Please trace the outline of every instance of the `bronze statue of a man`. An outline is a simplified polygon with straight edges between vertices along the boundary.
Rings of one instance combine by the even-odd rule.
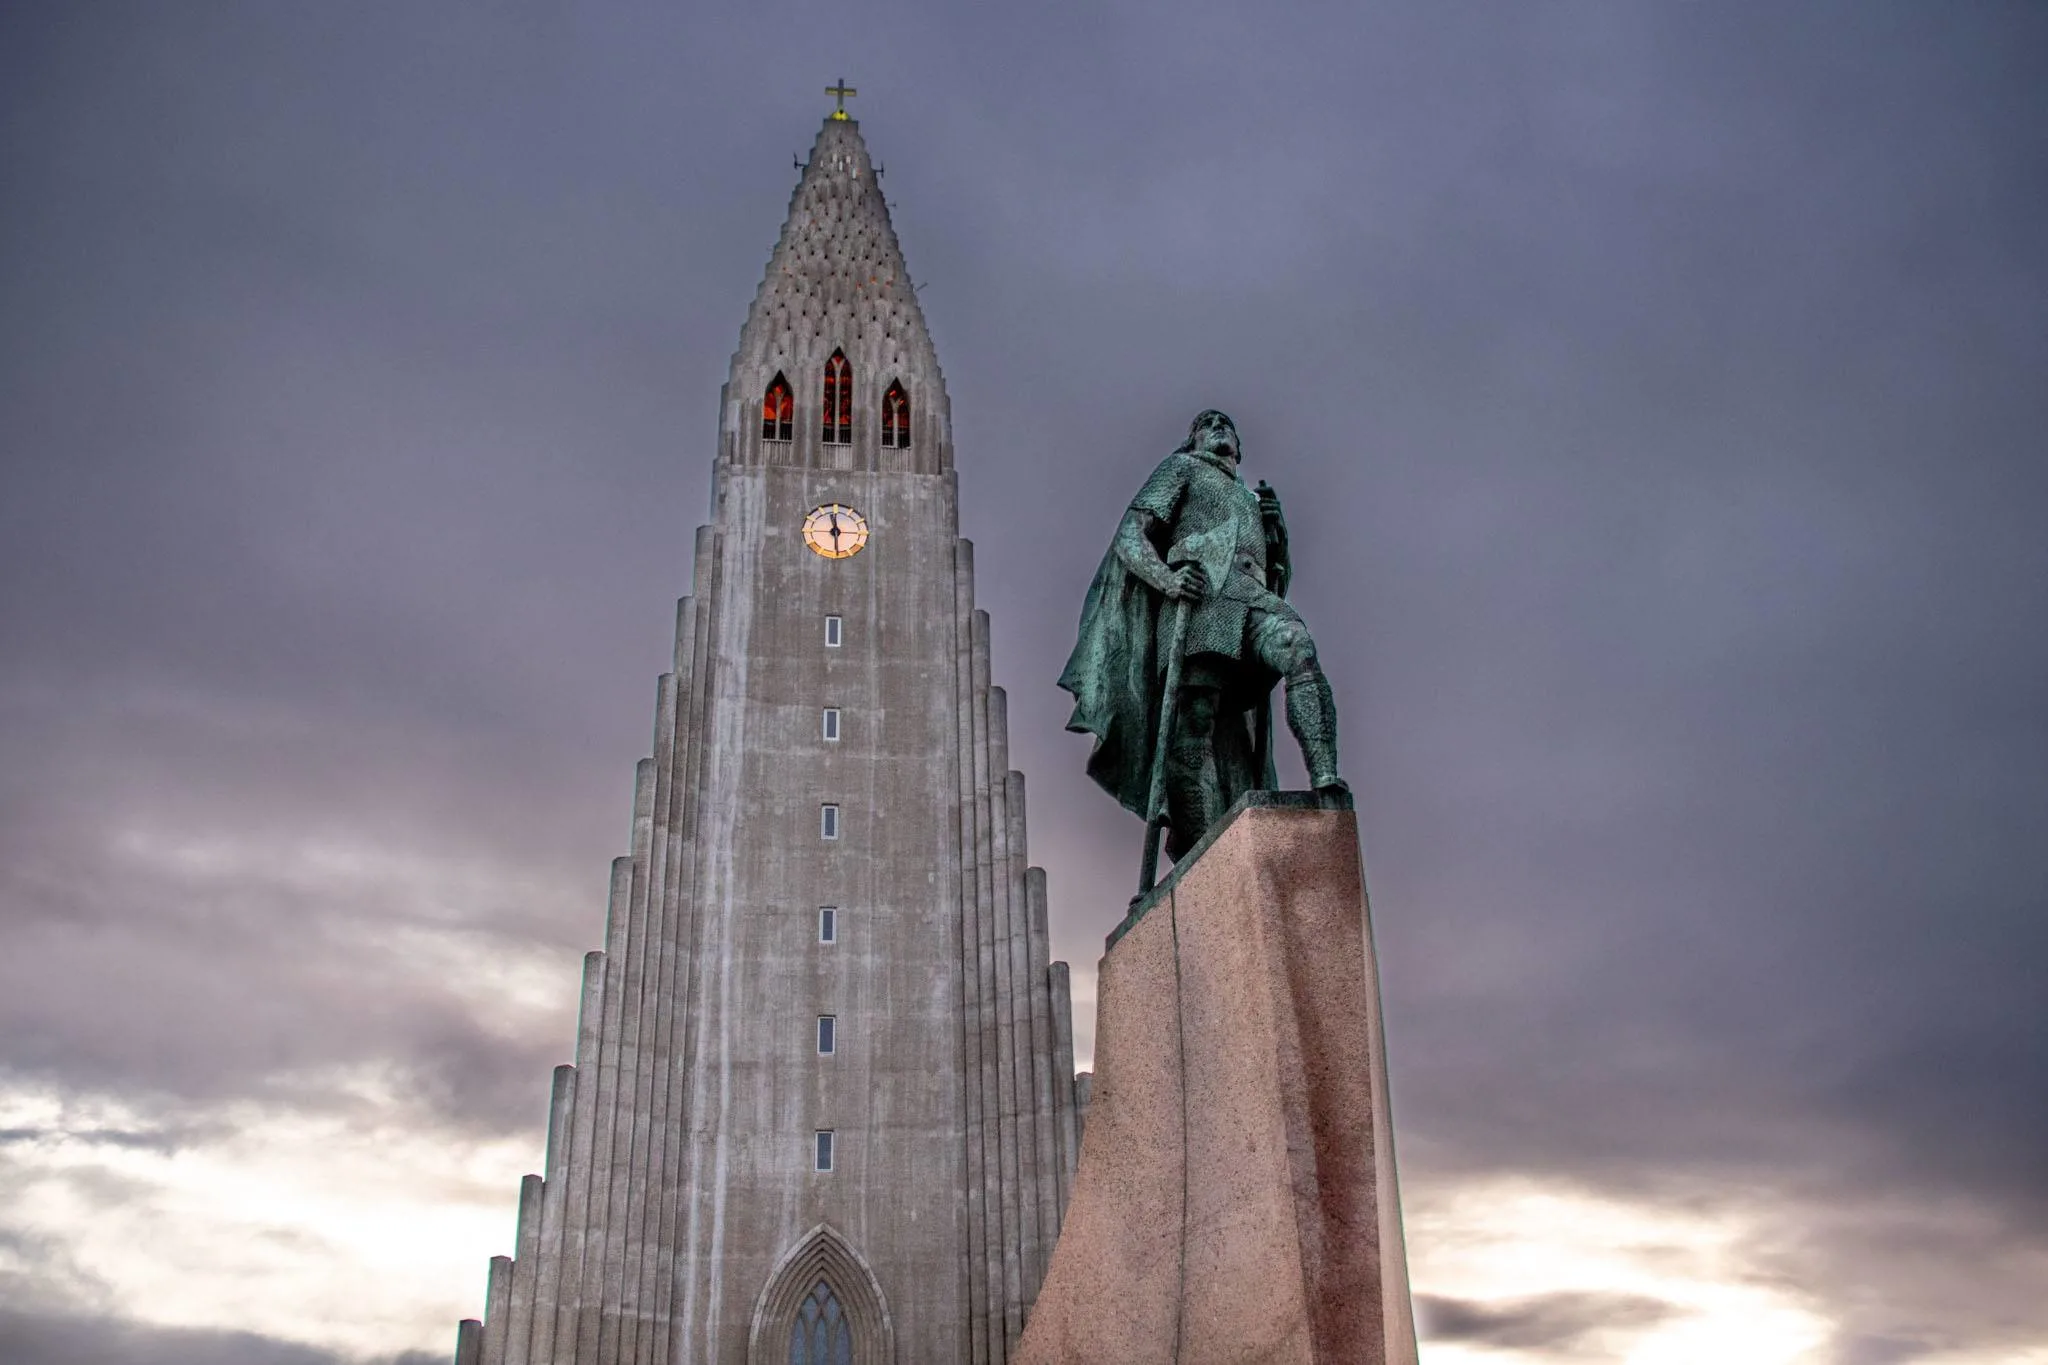
[[[1242,444],[1228,415],[1209,409],[1196,416],[1186,441],[1160,464],[1133,499],[1085,599],[1078,640],[1059,682],[1077,701],[1066,728],[1097,736],[1087,772],[1127,808],[1149,820],[1161,716],[1171,714],[1163,787],[1169,856],[1179,860],[1244,791],[1273,788],[1268,701],[1275,682],[1286,681],[1286,719],[1302,751],[1312,787],[1329,794],[1346,789],[1338,774],[1335,702],[1306,626],[1284,596],[1290,576],[1286,530],[1277,497],[1262,480],[1255,494],[1237,474]],[[1177,696],[1165,696],[1169,677],[1178,675]]]

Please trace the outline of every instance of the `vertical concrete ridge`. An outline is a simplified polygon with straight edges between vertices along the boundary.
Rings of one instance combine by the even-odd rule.
[[[566,1064],[555,1067],[552,1083],[542,1205],[542,1226],[538,1245],[529,1355],[531,1360],[544,1363],[553,1361],[556,1318],[559,1306],[563,1252],[563,1218],[570,1177],[572,1127],[575,1115],[576,1067]]]
[[[610,1193],[618,1099],[621,1018],[626,1001],[625,968],[634,943],[631,921],[631,888],[634,859],[623,856],[613,861],[601,1025],[590,1175],[578,1293],[579,1311],[573,1347],[578,1362],[598,1362],[601,1319],[605,1304],[604,1259],[609,1230]]]
[[[691,1004],[693,1030],[685,1065],[691,1081],[692,1161],[687,1176],[690,1206],[684,1250],[677,1267],[685,1299],[674,1330],[677,1360],[715,1360],[726,1291],[724,1245],[729,1189],[736,990],[732,947],[735,923],[747,908],[738,902],[735,833],[748,739],[753,593],[764,538],[765,493],[760,473],[725,470],[719,474],[720,510],[727,533],[719,536],[714,577],[713,651],[707,660],[708,697],[699,790],[706,814],[700,833],[696,945],[691,956],[698,975]]]
[[[687,690],[692,672],[691,642],[694,636],[696,614],[694,598],[686,595],[677,600],[675,630],[670,670],[676,674],[682,687]]]
[[[632,1149],[639,1056],[639,1005],[645,969],[647,850],[651,841],[655,763],[650,759],[640,760],[642,801],[636,802],[634,854],[631,860],[627,908],[628,932],[620,973],[620,998],[611,1071],[611,1132],[606,1154],[602,1253],[598,1256],[599,1279],[597,1361],[616,1362],[622,1303],[622,1268],[632,1169]]]
[[[616,952],[607,957],[615,979],[606,992],[608,1020],[601,1069],[601,1142],[590,1206],[593,1237],[585,1246],[585,1314],[579,1326],[578,1352],[598,1361],[615,1360],[619,1280],[630,1164],[634,1090],[637,1078],[638,996],[644,961],[646,888],[658,765],[652,756],[637,761],[630,852],[624,863],[625,883],[621,919],[623,929]]]
[[[687,708],[686,680],[677,678],[676,718],[669,762],[671,778],[662,797],[656,848],[661,871],[650,886],[649,913],[653,922],[648,949],[651,961],[643,992],[643,1024],[641,1110],[645,1117],[645,1139],[636,1136],[634,1196],[628,1213],[631,1229],[626,1269],[626,1295],[632,1307],[632,1352],[621,1359],[637,1362],[656,1360],[664,1327],[656,1269],[663,1256],[660,1246],[661,1195],[669,1149],[671,1056],[669,1025],[672,1011],[675,920],[678,908],[675,861],[679,850],[678,829],[688,737],[683,713]]]
[[[991,1165],[989,1222],[996,1236],[989,1246],[989,1361],[997,1365],[1009,1358],[1018,1311],[1018,1208],[1016,1204],[1016,1115],[1012,1106],[1014,1068],[1009,1066],[1004,987],[1004,900],[1008,887],[997,858],[997,830],[993,808],[993,768],[989,746],[989,614],[976,607],[970,635],[975,719],[975,891],[981,903],[981,976],[985,1006],[981,1020],[985,1090],[982,1122],[988,1126],[985,1147]]]
[[[1053,1035],[1049,964],[1049,935],[1046,876],[1042,868],[1026,866],[1024,873],[1025,926],[1027,930],[1025,979],[1028,991],[1034,1149],[1035,1153],[1038,1242],[1032,1262],[1031,1291],[1034,1300],[1050,1259],[1061,1219],[1059,1157],[1056,1139],[1055,1074],[1056,1047]],[[1029,856],[1025,841],[1025,783],[1022,773],[1015,773],[1012,806],[1020,863]]]
[[[641,1016],[648,941],[648,894],[664,722],[661,700],[672,693],[672,676],[664,675],[657,685],[656,732],[651,756],[637,763],[627,948],[622,967],[619,1027],[612,1099],[613,1123],[608,1162],[601,1275],[602,1290],[597,1360],[612,1363],[621,1359],[620,1337],[626,1328],[621,1316],[628,1310],[624,1269],[633,1192],[634,1146],[639,1115]]]
[[[653,1017],[660,988],[660,947],[663,941],[662,890],[668,852],[667,830],[673,787],[677,708],[677,678],[671,671],[658,678],[653,746],[654,780],[644,865],[635,874],[635,911],[642,925],[637,970],[628,974],[628,988],[633,997],[628,1019],[631,1065],[622,1069],[622,1107],[629,1120],[623,1127],[625,1155],[613,1182],[619,1193],[614,1210],[619,1301],[618,1344],[613,1356],[624,1363],[636,1360],[638,1336],[645,1309],[641,1296],[640,1262],[644,1252],[644,1210],[648,1201],[646,1184],[653,1133],[650,1097],[654,1079]]]
[[[1069,963],[1053,960],[1047,970],[1052,1006],[1051,1015],[1055,1033],[1054,1062],[1054,1096],[1057,1118],[1056,1134],[1059,1145],[1057,1196],[1061,1228],[1065,1224],[1078,1157],[1077,1099],[1072,1018],[1072,998]]]
[[[486,1307],[480,1352],[483,1365],[506,1365],[506,1337],[509,1323],[513,1259],[503,1255],[492,1257],[489,1264],[486,1298]]]
[[[960,1134],[960,1197],[955,1214],[961,1254],[955,1257],[957,1322],[953,1324],[956,1341],[948,1355],[972,1365],[971,1263],[974,1226],[968,1116],[975,1102],[972,1089],[975,1066],[965,1022],[973,988],[965,968],[969,932],[963,910],[962,886],[965,857],[958,817],[962,752],[958,744],[960,579],[957,539],[945,561],[951,570],[952,614],[946,642],[951,658],[935,658],[933,673],[944,699],[935,723],[942,792],[953,792],[952,809],[938,824],[941,843],[938,900],[943,916],[943,930],[957,980],[952,1003],[952,1040],[959,1084],[954,1120]],[[945,498],[957,525],[956,478],[949,474],[944,478]]]
[[[713,792],[714,825],[705,847],[709,907],[715,914],[719,941],[710,958],[717,970],[717,991],[706,999],[717,1025],[712,1065],[698,1068],[713,1088],[708,1103],[699,1110],[713,1121],[710,1172],[695,1184],[709,1203],[709,1230],[704,1267],[705,1301],[703,1357],[714,1358],[724,1305],[724,1243],[731,1189],[729,1159],[733,1139],[731,1106],[736,1058],[733,1037],[737,991],[733,945],[736,921],[747,908],[739,902],[735,837],[749,720],[747,698],[752,662],[748,647],[753,621],[752,587],[758,580],[766,510],[766,491],[761,478],[727,479],[729,523],[744,533],[721,542],[721,622],[732,634],[720,637],[718,663],[731,685],[713,714],[707,785]]]
[[[660,928],[653,941],[654,971],[646,993],[651,999],[651,1044],[647,1048],[648,1149],[638,1166],[639,1194],[633,1211],[639,1248],[634,1267],[635,1301],[639,1309],[633,1360],[648,1365],[666,1365],[667,1304],[662,1270],[672,1255],[663,1231],[673,1184],[668,1172],[673,1144],[673,1027],[678,929],[683,900],[682,825],[687,816],[692,738],[695,615],[690,597],[678,601],[667,790],[661,797],[660,833],[656,845],[662,871],[654,880],[650,896]]]
[[[540,1174],[528,1174],[522,1178],[518,1210],[518,1221],[509,1297],[504,1355],[506,1365],[530,1365],[530,1348],[534,1290],[539,1253],[544,1183]]]
[[[981,1021],[987,1010],[981,967],[981,915],[977,891],[980,863],[976,854],[972,643],[973,625],[974,559],[972,542],[962,537],[955,545],[956,703],[961,944],[962,958],[962,1001],[960,1025],[963,1043],[968,1228],[968,1256],[963,1271],[967,1282],[969,1365],[987,1365],[990,1360],[988,1263],[990,1244],[984,1112],[985,1092]]]
[[[482,1365],[482,1355],[483,1325],[481,1319],[461,1319],[458,1324],[458,1332],[455,1356],[455,1365]]]
[[[1004,1244],[1005,1321],[1007,1342],[1015,1343],[1027,1298],[1024,1265],[1034,1238],[1022,1138],[1025,1131],[1019,1110],[1020,1041],[1015,1027],[1017,991],[1015,956],[1017,911],[1013,860],[1010,851],[1004,693],[993,685],[984,688],[983,701],[987,716],[987,750],[994,878],[995,952],[999,1078],[999,1139],[1002,1156],[1003,1205],[1007,1235]],[[987,614],[980,613],[987,652]]]
[[[710,765],[706,744],[692,745],[692,791],[697,794],[688,831],[686,861],[692,889],[689,935],[681,987],[685,995],[679,1013],[680,1050],[679,1071],[685,1083],[683,1100],[687,1139],[677,1171],[675,1251],[671,1275],[670,1358],[677,1365],[690,1360],[700,1277],[698,1171],[699,1143],[694,1140],[707,1124],[699,1058],[701,1043],[700,1015],[708,966],[705,957],[710,937],[703,895],[709,867],[701,805]],[[719,607],[725,600],[722,530],[715,524],[699,528],[696,545],[694,586],[703,602],[696,639],[693,695],[696,705],[693,733],[706,735],[712,722],[720,633]],[[718,518],[725,516],[726,490],[734,476],[723,469],[714,478],[714,504]]]
[[[558,1273],[556,1323],[553,1333],[554,1357],[559,1365],[574,1365],[578,1312],[582,1301],[581,1278],[595,1157],[596,1104],[604,1011],[605,952],[595,951],[585,954],[578,1028],[574,1119],[570,1131],[569,1171],[564,1199],[564,1223],[560,1246],[561,1265]]]
[[[1008,769],[1006,692],[998,687],[991,687],[992,761],[1000,778],[1002,818],[1008,979],[1005,1020],[1010,1038],[1012,1127],[1015,1156],[1018,1215],[1018,1329],[1037,1289],[1036,1267],[1042,1238],[1037,1193],[1039,1169],[1036,1150],[1034,1060],[1031,1052],[1030,999],[1034,978],[1028,962],[1029,939],[1021,775]]]
[[[665,1361],[680,1362],[675,1343],[677,1268],[681,1263],[688,1153],[686,1138],[693,1117],[688,1108],[689,1031],[696,976],[694,955],[698,915],[697,887],[701,885],[701,848],[697,833],[702,809],[695,795],[701,790],[704,746],[695,739],[703,732],[708,702],[707,662],[711,645],[710,600],[701,591],[691,618],[688,745],[684,804],[679,829],[678,888],[674,962],[670,970],[670,990],[674,997],[668,1031],[672,1154],[664,1169],[660,1194],[660,1243],[664,1260],[659,1272],[657,1299]],[[711,555],[700,548],[699,589],[712,590],[715,581]],[[700,547],[710,539],[708,527],[699,529]]]
[[[1003,1248],[1014,1223],[1004,1216],[1000,1104],[1000,1062],[996,1028],[997,1019],[995,889],[989,802],[986,696],[988,668],[984,631],[985,615],[970,605],[966,618],[969,673],[967,707],[970,736],[967,758],[972,780],[968,806],[972,821],[976,934],[975,972],[980,985],[980,1005],[974,1024],[979,1035],[982,1144],[987,1237],[982,1267],[988,1350],[990,1365],[1001,1365],[1006,1358],[1004,1311]]]
[[[668,859],[668,804],[674,783],[674,742],[676,738],[676,674],[666,673],[655,682],[655,723],[653,729],[653,793],[647,804],[647,842],[633,869],[633,913],[638,924],[634,966],[627,973],[627,1036],[621,1045],[621,1070],[618,1074],[618,1112],[612,1176],[612,1235],[606,1246],[606,1281],[616,1281],[616,1345],[603,1354],[617,1361],[634,1361],[639,1331],[639,1259],[645,1174],[652,1128],[646,1093],[653,1082],[653,1055],[649,1046],[649,1013],[658,984],[657,949],[662,938],[662,875]]]

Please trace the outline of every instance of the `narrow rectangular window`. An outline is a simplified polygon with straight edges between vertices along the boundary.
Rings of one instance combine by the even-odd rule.
[[[833,1142],[834,1134],[832,1130],[816,1130],[814,1134],[815,1143],[814,1156],[814,1170],[821,1172],[830,1172],[833,1168]]]
[[[818,942],[828,944],[836,942],[836,907],[827,906],[819,908],[818,917]]]
[[[831,648],[841,647],[842,642],[842,618],[838,615],[826,615],[825,620],[825,646]]]
[[[836,1016],[822,1015],[817,1017],[817,1052],[821,1055],[830,1055],[836,1052]]]
[[[823,804],[821,808],[821,819],[820,824],[821,838],[828,840],[835,840],[839,839],[840,819],[840,807],[835,804]]]
[[[822,736],[825,741],[836,742],[840,739],[840,708],[828,707],[822,710]]]

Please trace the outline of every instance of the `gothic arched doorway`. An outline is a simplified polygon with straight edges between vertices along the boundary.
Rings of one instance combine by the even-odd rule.
[[[757,1300],[749,1336],[749,1365],[892,1365],[894,1358],[893,1326],[879,1285],[867,1263],[842,1235],[823,1223],[804,1235],[781,1257]]]

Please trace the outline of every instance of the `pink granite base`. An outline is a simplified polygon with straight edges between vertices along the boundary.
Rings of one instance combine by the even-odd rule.
[[[1346,810],[1246,808],[1168,886],[1100,963],[1094,1089],[1068,1217],[1015,1360],[1021,1365],[1338,1365],[1416,1365],[1416,1349],[1396,1186],[1377,980],[1354,816]]]

